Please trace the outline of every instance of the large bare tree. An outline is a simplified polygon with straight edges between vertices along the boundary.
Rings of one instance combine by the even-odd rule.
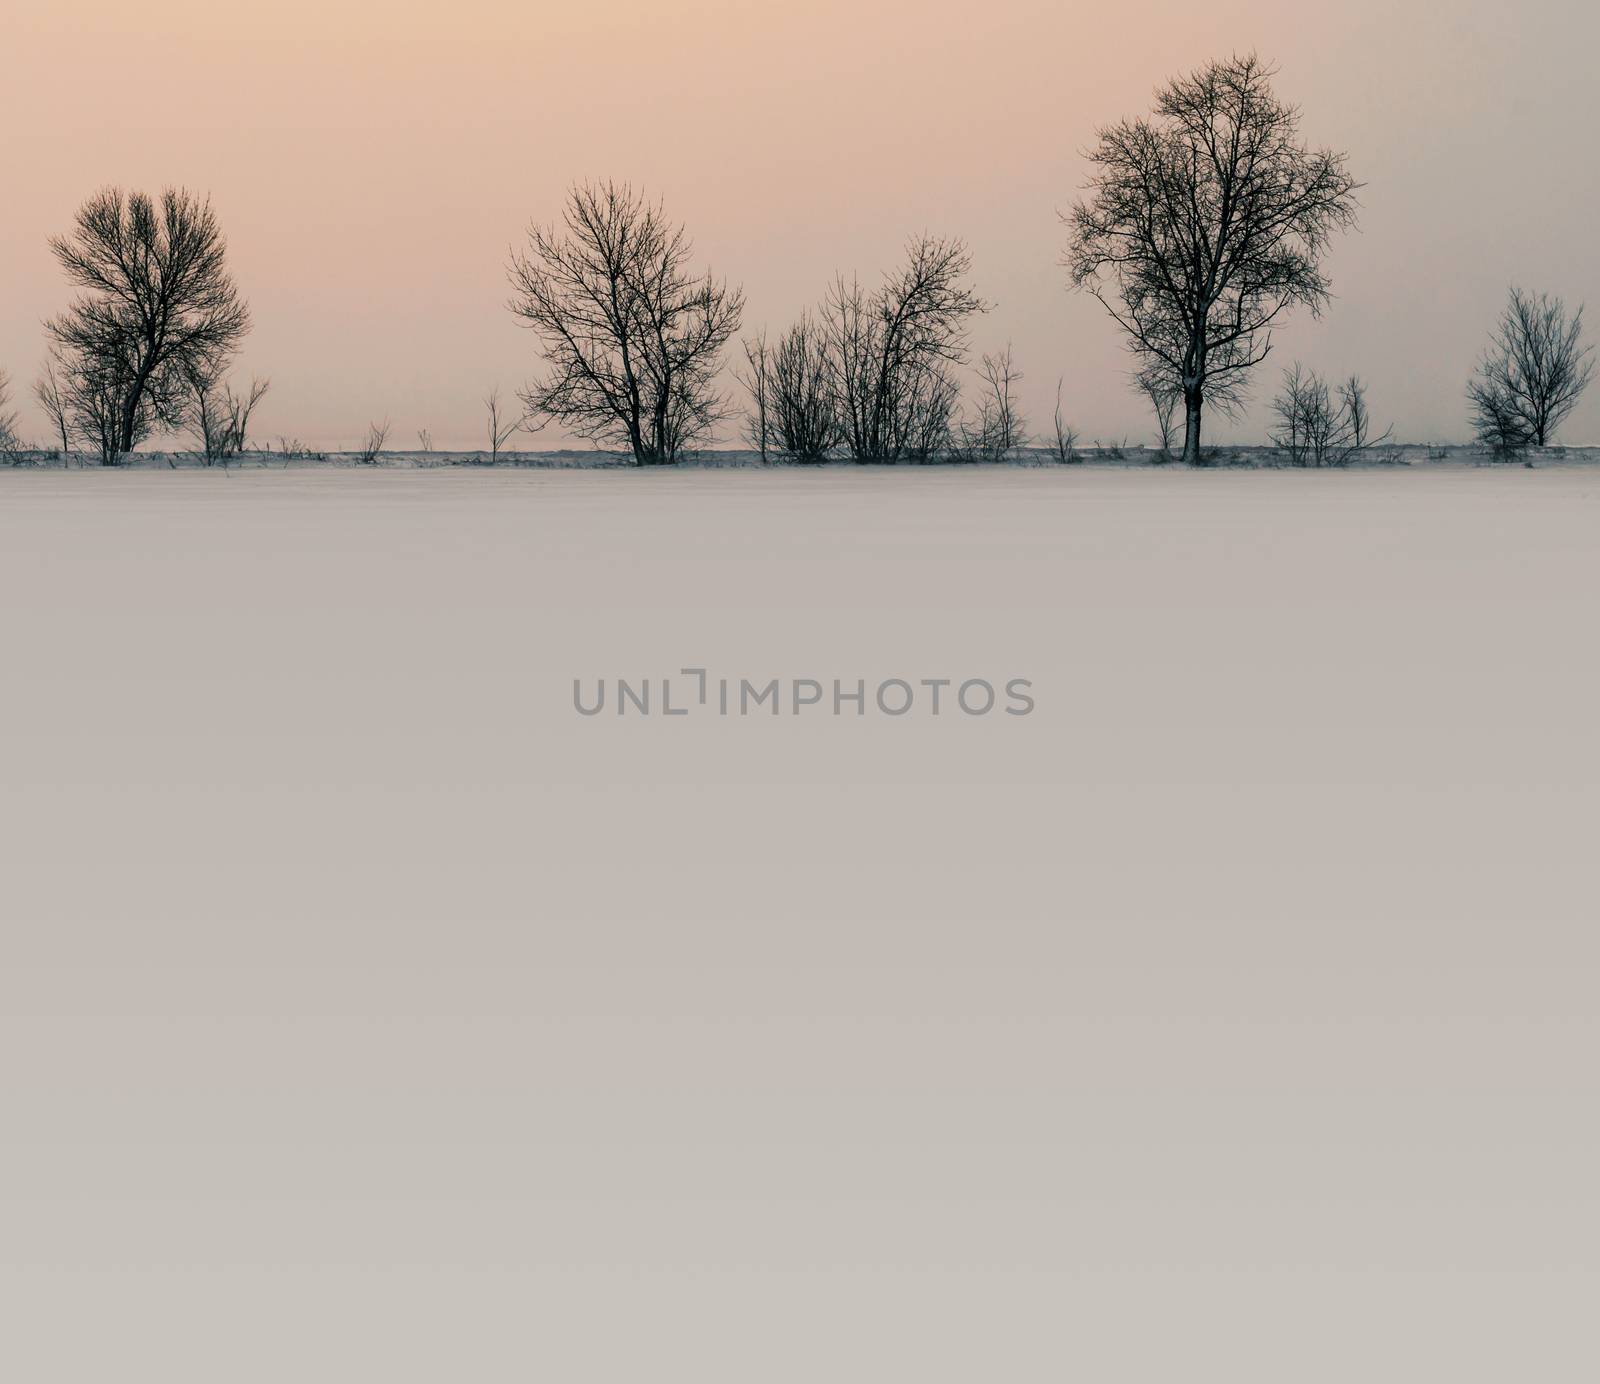
[[[548,369],[521,393],[528,413],[556,421],[584,437],[627,447],[638,464],[670,462],[708,436],[727,410],[716,383],[724,348],[739,328],[743,309],[743,290],[691,269],[692,245],[683,226],[668,222],[660,205],[623,183],[583,184],[572,189],[560,225],[530,227],[527,250],[513,253],[509,273],[513,289],[511,310],[539,335]]]
[[[109,187],[91,197],[77,213],[72,233],[51,239],[51,250],[81,297],[46,326],[71,377],[67,388],[81,431],[92,439],[106,462],[130,450],[154,427],[178,428],[188,417],[197,380],[215,386],[250,325],[250,314],[226,265],[226,242],[211,204],[182,189],[166,189],[158,199]]]
[[[1582,305],[1569,315],[1562,299],[1527,293],[1514,286],[1489,346],[1468,389],[1478,436],[1502,451],[1512,451],[1528,445],[1545,446],[1572,411],[1593,377],[1593,347],[1582,344]]]
[[[1200,461],[1204,404],[1236,400],[1247,373],[1270,351],[1272,326],[1287,309],[1299,304],[1318,314],[1330,297],[1321,261],[1334,233],[1354,225],[1357,187],[1342,153],[1309,147],[1300,137],[1300,111],[1275,97],[1269,67],[1251,54],[1211,64],[1160,89],[1153,116],[1104,127],[1088,156],[1095,172],[1067,220],[1072,233],[1066,261],[1074,284],[1096,295],[1126,333],[1144,379],[1152,372],[1182,394],[1185,407],[1184,461]]]
[[[922,460],[949,445],[960,388],[953,371],[967,360],[968,320],[988,307],[968,285],[972,258],[963,242],[923,234],[909,242],[905,264],[870,293],[855,279],[838,278],[823,306],[822,318],[833,391],[847,448],[856,461]]]

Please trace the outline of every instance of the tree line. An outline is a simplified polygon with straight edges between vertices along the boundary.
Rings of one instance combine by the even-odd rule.
[[[965,398],[972,323],[992,307],[974,289],[971,253],[961,240],[925,234],[910,239],[903,262],[871,286],[843,273],[788,327],[739,339],[734,374],[745,397],[738,405],[722,391],[723,368],[744,323],[744,290],[696,265],[687,229],[631,185],[606,182],[573,187],[558,222],[534,226],[509,261],[510,310],[537,338],[543,367],[509,408],[496,390],[484,400],[492,458],[518,432],[554,423],[645,465],[671,462],[703,445],[736,414],[758,453],[805,463],[840,456],[863,462],[994,459],[1029,441],[1011,349],[979,358],[975,399]],[[1163,454],[1174,449],[1181,419],[1181,460],[1201,463],[1207,417],[1236,415],[1283,319],[1297,308],[1318,317],[1332,299],[1324,259],[1336,236],[1356,227],[1358,190],[1345,154],[1304,142],[1299,110],[1274,94],[1271,68],[1250,54],[1212,63],[1161,88],[1151,114],[1101,128],[1087,156],[1092,176],[1068,214],[1064,265],[1071,285],[1098,300],[1125,337],[1133,384],[1150,402]],[[33,393],[66,454],[76,443],[111,465],[157,431],[189,430],[207,464],[242,452],[267,380],[236,388],[227,377],[252,320],[227,263],[225,236],[209,202],[179,188],[152,196],[110,188],[94,195],[50,249],[78,296],[45,326],[50,351]],[[1583,309],[1515,287],[1466,392],[1476,436],[1502,455],[1549,443],[1592,379],[1594,349],[1583,341]],[[1376,445],[1364,382],[1355,374],[1333,385],[1296,363],[1283,373],[1273,440],[1296,465],[1338,465]],[[1062,462],[1079,455],[1058,391],[1052,427],[1040,440]],[[0,372],[0,451],[18,447],[6,376]],[[370,426],[361,456],[374,461],[389,435],[387,422]]]

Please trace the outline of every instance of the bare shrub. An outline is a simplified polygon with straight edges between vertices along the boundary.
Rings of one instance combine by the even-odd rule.
[[[1582,305],[1569,315],[1562,299],[1525,293],[1514,285],[1506,307],[1467,391],[1477,437],[1501,455],[1518,453],[1530,445],[1544,447],[1572,411],[1593,377],[1593,348],[1582,343]]]
[[[982,355],[978,369],[980,387],[975,420],[969,421],[965,416],[961,419],[959,452],[968,459],[995,461],[1002,459],[1015,448],[1025,445],[1027,440],[1026,424],[1016,397],[1016,389],[1023,376],[1015,367],[1009,342],[1003,352]]]
[[[900,454],[903,459],[920,462],[932,460],[950,449],[953,437],[952,422],[959,410],[960,386],[952,371],[929,368],[919,379],[907,398],[908,407],[904,416],[903,449]]]
[[[243,394],[235,394],[230,384],[224,383],[219,387],[205,381],[194,381],[190,419],[205,465],[210,466],[237,456],[247,450],[250,418],[257,405],[270,389],[270,380],[253,378]]]
[[[1053,418],[1053,433],[1051,443],[1051,451],[1056,461],[1062,464],[1073,464],[1082,460],[1077,451],[1078,433],[1064,419],[1062,400],[1063,381],[1058,380]]]
[[[52,349],[41,373],[33,387],[34,398],[50,422],[54,434],[59,438],[63,465],[67,465],[71,455],[71,442],[72,420],[64,367],[57,350]]]
[[[527,425],[526,416],[520,413],[509,415],[501,399],[499,386],[495,385],[484,399],[487,422],[487,436],[490,443],[491,463],[497,465],[500,452],[508,440]]]
[[[821,325],[843,443],[856,461],[926,460],[949,447],[959,388],[952,371],[966,361],[967,322],[988,307],[966,284],[972,261],[963,242],[922,235],[909,242],[906,264],[870,293],[855,279],[837,278],[821,310]]]
[[[1160,370],[1147,368],[1139,374],[1136,381],[1139,389],[1150,402],[1156,422],[1159,448],[1162,460],[1170,459],[1175,433],[1175,420],[1176,410],[1183,397],[1181,388],[1173,384],[1168,374]]]
[[[809,313],[804,313],[779,339],[772,358],[773,395],[772,404],[778,442],[787,456],[802,461],[819,461],[841,442],[842,432],[832,382],[825,335],[817,320]]]
[[[22,446],[16,430],[18,415],[10,406],[10,378],[4,370],[0,370],[0,459],[14,465],[20,460]]]
[[[382,423],[370,423],[364,440],[357,452],[357,460],[359,464],[371,465],[376,463],[386,444],[391,426],[389,420],[385,419]]]
[[[1354,374],[1333,390],[1321,376],[1296,362],[1283,376],[1282,390],[1272,405],[1279,422],[1273,441],[1286,452],[1292,465],[1316,467],[1343,466],[1360,457],[1366,449],[1388,440],[1389,431],[1376,438],[1370,436],[1370,417],[1364,381]]]
[[[1531,444],[1532,439],[1524,418],[1507,390],[1500,384],[1490,381],[1474,382],[1469,385],[1469,397],[1473,406],[1473,420],[1475,433],[1479,441],[1488,446],[1497,457],[1507,458],[1523,454]]]
[[[744,342],[745,369],[735,367],[734,376],[745,387],[751,402],[746,412],[746,436],[764,464],[768,461],[773,428],[771,415],[772,363],[766,333],[764,329],[753,338]]]
[[[286,466],[290,460],[306,460],[327,461],[326,454],[315,450],[297,438],[279,437],[278,442],[278,452],[283,458]]]
[[[792,461],[821,462],[843,439],[826,332],[810,313],[804,313],[768,349],[764,333],[757,341],[754,356],[746,348],[750,372],[745,382],[752,395],[752,433],[757,432],[756,411],[764,415],[767,443]],[[761,389],[761,401],[757,403],[756,388]]]

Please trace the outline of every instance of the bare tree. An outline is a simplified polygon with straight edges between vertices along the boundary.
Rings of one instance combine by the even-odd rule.
[[[1027,443],[1027,419],[1023,418],[1016,391],[1023,374],[1011,360],[1011,342],[1007,341],[1005,349],[992,355],[984,354],[978,364],[978,375],[982,382],[982,402],[978,413],[989,418],[989,429],[996,451],[1001,456]]]
[[[842,440],[827,336],[810,313],[804,313],[771,345],[764,332],[745,346],[747,368],[739,376],[751,398],[746,422],[749,438],[765,459],[771,449],[793,460],[807,462],[822,461]]]
[[[980,390],[976,423],[962,422],[963,449],[985,459],[998,460],[1015,448],[1027,443],[1026,423],[1016,397],[1016,387],[1024,375],[1015,368],[1010,342],[1002,352],[982,355],[979,366]]]
[[[201,458],[208,467],[225,458],[227,444],[225,410],[214,386],[206,381],[196,381],[193,386],[194,397],[190,413],[192,429],[199,444]]]
[[[491,445],[491,463],[497,464],[500,451],[506,442],[526,425],[525,416],[508,417],[501,400],[499,386],[495,385],[484,399],[487,418],[487,435]]]
[[[71,360],[65,382],[67,409],[77,436],[98,457],[102,466],[113,465],[148,437],[152,423],[148,409],[136,409],[132,434],[123,431],[125,405],[134,375],[129,359],[107,343],[108,349],[97,352],[87,350]]]
[[[1330,393],[1325,381],[1296,362],[1292,368],[1284,372],[1282,390],[1272,405],[1281,422],[1274,436],[1275,443],[1286,452],[1294,465],[1321,465],[1334,424]]]
[[[1358,458],[1367,448],[1382,442],[1389,434],[1371,438],[1365,383],[1354,374],[1333,390],[1322,377],[1297,362],[1283,374],[1282,388],[1272,407],[1280,420],[1273,441],[1286,452],[1292,465],[1316,467],[1343,466]]]
[[[1177,406],[1182,400],[1182,389],[1173,383],[1168,373],[1161,369],[1147,368],[1136,377],[1137,386],[1151,403],[1156,422],[1160,453],[1164,459],[1170,457],[1175,433],[1174,423]]]
[[[748,439],[764,464],[769,460],[769,446],[771,437],[770,404],[772,389],[772,366],[766,331],[764,329],[753,338],[742,343],[746,364],[743,370],[735,368],[735,376],[750,395],[750,406],[746,414],[746,432]]]
[[[146,195],[109,188],[95,194],[78,212],[72,234],[51,239],[52,252],[82,296],[46,326],[74,380],[81,429],[95,438],[104,462],[131,450],[152,427],[178,428],[184,421],[195,379],[218,380],[250,324],[249,312],[226,266],[226,244],[211,204],[181,189],[166,189],[156,202]]]
[[[1077,450],[1078,432],[1065,422],[1062,404],[1062,392],[1063,382],[1059,378],[1053,417],[1053,436],[1051,449],[1057,461],[1063,464],[1073,464],[1080,460]]]
[[[1366,397],[1366,385],[1359,375],[1351,374],[1340,386],[1339,393],[1346,424],[1346,439],[1351,457],[1358,456],[1371,447],[1382,445],[1392,437],[1392,426],[1376,437],[1371,436],[1371,419]]]
[[[1495,381],[1469,381],[1469,396],[1473,409],[1474,430],[1479,440],[1491,448],[1495,455],[1502,458],[1510,457],[1523,453],[1530,444],[1530,437],[1525,421],[1508,391]]]
[[[50,422],[54,433],[59,437],[64,468],[70,460],[71,448],[70,434],[72,423],[67,387],[64,381],[64,371],[58,351],[51,349],[42,372],[33,387],[34,398]]]
[[[1199,462],[1204,405],[1238,400],[1248,372],[1270,352],[1272,326],[1287,309],[1299,304],[1319,314],[1331,289],[1320,263],[1334,232],[1354,225],[1356,183],[1347,170],[1345,154],[1307,147],[1299,138],[1300,112],[1272,94],[1272,70],[1251,54],[1214,63],[1159,90],[1154,117],[1104,127],[1089,155],[1096,172],[1070,216],[1071,240],[1066,262],[1074,284],[1095,294],[1126,334],[1142,370],[1155,370],[1182,393],[1185,404],[1184,461]]]
[[[370,423],[364,440],[357,452],[357,459],[360,464],[375,464],[386,443],[391,426],[389,420],[385,419],[382,423]]]
[[[433,448],[431,432],[428,428],[420,428],[417,433],[419,448],[424,454],[432,453]]]
[[[270,389],[270,380],[252,378],[248,390],[236,396],[229,383],[218,384],[201,378],[192,382],[193,399],[190,410],[190,422],[206,466],[238,456],[247,449],[250,418],[256,407]]]
[[[869,294],[856,279],[837,279],[821,311],[830,373],[845,445],[857,461],[924,460],[948,444],[959,388],[952,371],[966,361],[967,321],[988,307],[966,284],[972,261],[964,242],[922,235],[909,242],[906,265]]]
[[[908,396],[900,436],[902,440],[900,457],[916,461],[927,461],[950,449],[952,442],[952,422],[958,415],[961,385],[949,368],[929,368],[918,373]]]
[[[229,387],[224,389],[228,410],[228,441],[231,455],[238,455],[248,450],[250,421],[255,409],[271,387],[270,379],[252,377],[248,390],[243,395],[235,396]]]
[[[529,413],[556,420],[586,438],[627,446],[638,464],[670,462],[708,436],[725,415],[726,405],[715,384],[723,350],[738,329],[743,311],[743,292],[711,276],[691,274],[692,245],[684,228],[667,222],[662,208],[628,186],[609,183],[574,187],[559,227],[532,226],[527,250],[513,255],[509,273],[513,288],[512,311],[540,336],[548,371],[521,394]]]
[[[4,370],[0,370],[0,457],[15,464],[22,447],[16,429],[18,415],[10,407],[10,378]]]
[[[1506,453],[1531,445],[1544,447],[1574,408],[1593,377],[1593,347],[1582,344],[1582,304],[1569,316],[1563,299],[1527,293],[1513,286],[1505,309],[1468,390],[1478,437]]]
[[[805,312],[780,338],[772,355],[773,409],[779,443],[787,455],[799,461],[818,462],[840,444],[843,436],[825,332],[812,314]]]

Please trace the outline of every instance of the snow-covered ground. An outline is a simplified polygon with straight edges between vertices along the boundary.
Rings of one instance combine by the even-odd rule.
[[[508,469],[610,469],[634,465],[628,453],[589,448],[500,452],[496,458],[486,451],[442,451],[386,450],[372,457],[353,452],[317,451],[297,447],[292,451],[257,450],[212,465],[224,469],[293,469],[350,467],[400,469],[497,466]],[[1347,468],[1448,465],[1505,465],[1507,461],[1478,444],[1387,443],[1361,452]],[[1172,465],[1172,457],[1146,445],[1091,441],[1075,444],[1071,465],[1133,467]],[[1207,447],[1208,466],[1215,468],[1275,468],[1289,466],[1288,453],[1273,446]],[[765,461],[755,451],[721,448],[685,455],[676,465],[678,469],[722,469],[796,465],[774,454]],[[1555,465],[1600,465],[1600,446],[1552,446],[1532,449],[1514,459],[1512,464]],[[124,457],[118,465],[124,469],[204,469],[204,457],[196,452],[149,449]],[[59,450],[12,453],[4,463],[27,469],[77,469],[99,465],[94,457],[73,452],[64,461]],[[1016,448],[1001,461],[981,465],[1030,468],[1062,465],[1058,456],[1042,446]],[[972,466],[971,462],[939,461],[934,465]],[[851,466],[841,458],[828,466]]]
[[[495,1379],[529,1344],[605,1379],[758,1377],[764,1381],[1045,1379],[1100,1358],[1123,1380],[1222,1377],[1242,1347],[1292,1380],[1576,1378],[1600,1224],[1595,852],[1600,809],[1600,469],[1542,458],[1535,469],[1419,461],[1352,472],[1122,468],[568,470],[384,467],[0,471],[0,1217],[9,1345],[78,1379],[160,1355],[175,1332],[239,1353],[238,1379]],[[575,712],[573,681],[671,679],[767,681],[1030,681],[1032,715],[798,713],[678,716]]]

